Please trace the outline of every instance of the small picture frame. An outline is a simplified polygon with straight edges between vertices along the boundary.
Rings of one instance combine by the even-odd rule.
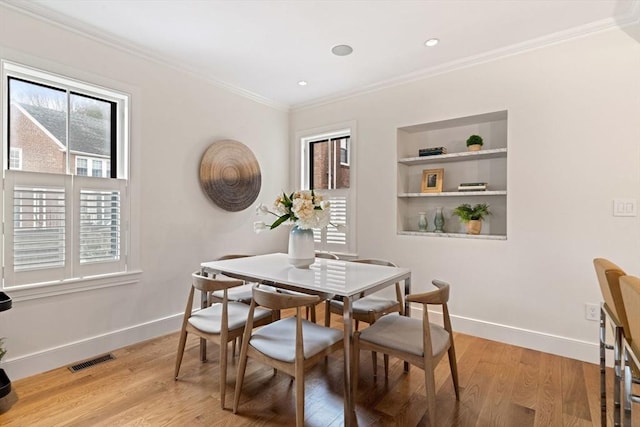
[[[444,169],[429,169],[423,170],[422,177],[421,193],[437,193],[442,192],[443,185]]]

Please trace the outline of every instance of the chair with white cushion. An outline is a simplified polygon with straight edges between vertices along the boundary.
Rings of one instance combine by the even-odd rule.
[[[620,278],[626,274],[622,269],[612,262],[603,258],[595,258],[593,262],[603,299],[601,306],[599,331],[600,371],[601,411],[601,426],[607,426],[606,401],[606,349],[613,349],[614,355],[614,385],[613,389],[614,425],[620,425],[621,403],[620,395],[622,380],[622,362],[623,338],[627,335],[629,326],[620,288]],[[613,333],[613,346],[608,345],[606,338],[607,322],[611,326]]]
[[[360,321],[372,324],[383,315],[396,312],[401,315],[404,314],[403,294],[401,288],[400,283],[396,283],[395,286],[396,299],[388,298],[384,297],[379,294],[373,294],[354,301],[352,305],[352,317],[355,321],[355,329],[358,330]],[[333,299],[326,301],[325,310],[325,326],[329,326],[331,313],[343,315],[344,310],[343,301]],[[358,259],[351,262],[362,263],[385,266],[398,267],[394,263],[386,260],[372,259]],[[373,370],[374,376],[377,376],[377,358],[374,351],[372,355]],[[385,369],[388,369],[388,357],[384,357]]]
[[[327,355],[343,347],[343,334],[340,330],[325,327],[304,319],[302,309],[320,301],[320,297],[315,295],[300,295],[286,294],[261,289],[259,284],[253,288],[253,297],[241,350],[236,385],[233,412],[237,413],[248,357],[291,375],[295,379],[296,419],[296,426],[300,427],[304,426],[304,373]],[[283,318],[261,328],[253,330],[254,315],[261,306],[273,310],[296,308],[296,316]]]
[[[219,344],[220,376],[220,396],[221,408],[224,409],[226,389],[227,363],[227,344],[243,334],[249,313],[249,305],[242,303],[228,301],[228,289],[240,286],[244,283],[240,280],[223,280],[202,276],[198,271],[192,275],[192,282],[185,310],[179,341],[174,376],[177,381],[183,356],[188,333],[192,333],[202,339],[215,342]],[[193,310],[194,295],[196,290],[206,295],[216,291],[222,291],[223,297],[221,303],[214,303],[205,308]],[[272,311],[265,309],[260,308],[252,310],[252,327],[268,324],[273,320]],[[202,361],[206,361],[206,356]]]
[[[233,301],[242,302],[248,304],[250,303],[252,296],[252,288],[255,283],[248,282],[236,287],[228,289],[228,297],[229,301]],[[215,302],[222,302],[223,295],[223,291],[219,290],[211,293],[210,298]],[[216,259],[219,260],[223,260],[241,258],[248,257],[251,255],[237,254],[229,254]],[[214,278],[220,275],[213,275]]]
[[[438,289],[424,293],[405,296],[407,301],[422,304],[423,319],[416,319],[395,314],[388,314],[378,319],[375,323],[361,331],[354,332],[354,352],[355,356],[354,375],[356,383],[354,390],[354,401],[357,388],[360,350],[369,350],[379,352],[396,357],[412,364],[424,370],[425,382],[429,421],[431,426],[436,426],[435,382],[434,371],[438,363],[447,352],[457,401],[459,398],[459,391],[457,367],[453,335],[447,303],[449,298],[450,287],[447,283],[437,280],[432,280],[433,285]],[[429,321],[428,305],[441,305],[442,313],[443,327]],[[388,378],[388,369],[385,368],[385,378]]]
[[[622,276],[620,279],[620,285],[621,295],[628,319],[628,329],[623,339],[624,339],[624,401],[625,416],[623,425],[628,426],[637,425],[632,422],[640,420],[639,416],[632,417],[632,409],[640,410],[640,394],[633,394],[633,387],[640,388],[640,278],[632,276]]]

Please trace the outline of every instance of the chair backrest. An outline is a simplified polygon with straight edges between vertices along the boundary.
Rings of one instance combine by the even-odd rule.
[[[328,259],[339,260],[339,257],[336,255],[332,253],[328,252],[316,252],[315,255],[316,258],[321,258]]]
[[[626,310],[622,300],[622,296],[620,290],[620,277],[626,275],[623,270],[609,260],[602,258],[597,258],[593,261],[604,302],[608,309],[615,318],[614,321],[621,326],[625,334],[629,327]]]
[[[251,256],[252,255],[240,254],[228,254],[220,257],[216,260],[224,260],[231,259],[242,258]]]
[[[449,284],[443,281],[437,280],[433,280],[432,283],[437,289],[435,290],[419,294],[412,294],[407,296],[406,298],[408,302],[412,302],[424,304],[435,305],[446,305],[449,299],[450,288]]]
[[[259,285],[254,285],[253,290],[253,300],[258,305],[274,310],[280,310],[284,309],[306,307],[306,306],[316,304],[321,301],[320,297],[316,295],[305,295],[285,293],[276,292],[271,290],[265,290],[260,288]]]
[[[433,355],[433,348],[428,310],[427,305],[442,305],[442,313],[443,327],[449,334],[449,339],[450,345],[453,345],[453,333],[448,308],[448,304],[450,289],[450,285],[444,281],[438,280],[432,280],[432,284],[438,289],[424,293],[407,295],[406,300],[412,302],[423,304],[423,332],[425,336],[424,343],[424,355]]]
[[[620,279],[620,285],[623,302],[628,318],[628,332],[626,336],[627,340],[632,342],[632,346],[640,352],[640,278],[633,276],[622,276]]]
[[[390,261],[381,259],[367,258],[369,259],[358,259],[351,261],[358,263],[363,263],[376,265],[394,267],[398,267],[399,266]],[[400,284],[398,281],[395,285],[396,297],[397,300],[400,305],[400,315],[404,314],[403,296]]]
[[[198,271],[193,273],[192,274],[192,282],[193,288],[200,290],[202,292],[211,292],[221,290],[223,290],[242,285],[244,281],[233,279],[217,279],[205,276],[204,276]]]
[[[390,261],[379,259],[374,259],[371,258],[367,259],[358,259],[351,261],[353,262],[371,264],[377,265],[394,267],[398,267],[396,264]]]

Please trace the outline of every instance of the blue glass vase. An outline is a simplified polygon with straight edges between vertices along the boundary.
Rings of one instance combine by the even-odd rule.
[[[444,227],[444,223],[443,208],[441,207],[437,207],[436,209],[436,213],[434,218],[435,232],[439,232],[440,233],[444,232],[443,227]]]

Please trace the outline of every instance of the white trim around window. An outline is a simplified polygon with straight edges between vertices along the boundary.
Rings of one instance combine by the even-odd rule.
[[[309,142],[349,135],[349,152],[350,182],[349,189],[317,190],[331,201],[333,199],[336,209],[332,214],[334,216],[333,220],[341,224],[344,222],[347,228],[346,234],[338,232],[335,228],[329,227],[313,234],[321,242],[316,245],[316,249],[333,252],[351,257],[356,255],[356,190],[357,186],[356,173],[356,161],[357,132],[355,120],[296,132],[293,147],[295,163],[293,167],[297,180],[291,187],[309,189],[309,154],[308,150]]]
[[[140,189],[140,177],[137,171],[141,151],[139,145],[129,145],[130,139],[140,141],[140,131],[130,127],[130,121],[140,120],[141,112],[130,99],[140,96],[140,88],[54,63],[41,64],[47,71],[37,70],[38,60],[33,57],[34,65],[20,65],[4,57],[0,62],[2,66],[2,82],[0,82],[0,97],[2,101],[3,162],[5,179],[8,172],[6,168],[10,162],[7,146],[8,128],[5,109],[8,103],[7,76],[9,74],[29,79],[35,77],[37,81],[52,79],[57,82],[73,83],[75,88],[96,90],[96,96],[101,97],[107,94],[118,93],[117,101],[124,100],[118,109],[118,132],[124,139],[118,150],[117,175],[123,179],[101,179],[105,185],[115,185],[116,191],[125,192],[126,196],[118,208],[125,219],[117,232],[127,232],[126,237],[120,239],[119,243],[124,245],[118,253],[119,257],[116,263],[126,262],[125,270],[109,269],[110,260],[100,259],[93,263],[78,263],[65,265],[65,271],[70,267],[79,273],[61,276],[41,275],[25,282],[14,282],[7,287],[6,277],[0,285],[0,289],[9,290],[14,301],[18,301],[42,298],[115,286],[132,285],[140,282],[142,275],[140,268],[140,235],[139,228],[141,209],[139,201]],[[87,189],[96,197],[96,190],[99,194],[105,190],[99,185],[90,184]],[[80,216],[79,207],[74,208],[72,201],[65,199],[70,213]],[[6,253],[5,248],[0,245],[0,259],[5,259]],[[80,184],[80,178],[67,175],[62,180],[72,179]],[[6,204],[1,210],[4,214],[5,225],[8,220]],[[74,241],[72,235],[66,239],[70,242]],[[126,188],[121,188],[125,178]],[[75,194],[74,200],[81,196]],[[5,181],[5,193],[8,192]],[[103,206],[100,212],[106,212]],[[16,173],[21,172],[13,168]],[[7,268],[5,263],[4,274]],[[92,82],[87,84],[82,81]]]

